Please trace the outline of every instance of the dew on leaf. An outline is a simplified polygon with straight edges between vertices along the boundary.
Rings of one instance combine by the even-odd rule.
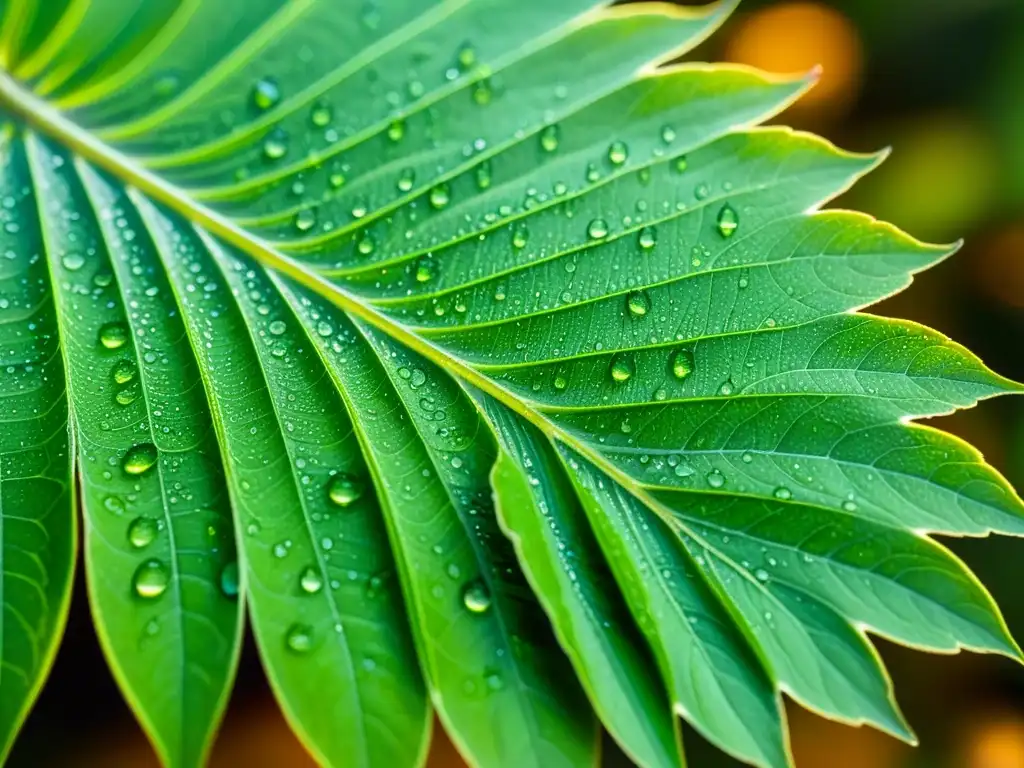
[[[718,470],[714,470],[706,475],[706,480],[709,486],[716,489],[723,487],[725,482],[725,476]]]
[[[610,366],[610,373],[612,380],[618,383],[624,383],[628,381],[635,372],[635,363],[632,355],[621,353],[615,355],[612,359]]]
[[[135,378],[136,372],[136,366],[133,360],[125,358],[117,362],[114,367],[112,372],[112,376],[115,383],[123,385],[129,383]]]
[[[265,77],[256,81],[252,90],[252,102],[259,109],[264,111],[273,107],[278,104],[281,98],[281,92],[276,80],[270,77]]]
[[[81,253],[75,252],[71,252],[66,254],[62,257],[61,262],[64,268],[70,271],[77,271],[84,265],[85,261],[84,257]]]
[[[694,359],[692,354],[689,350],[681,349],[675,352],[671,358],[671,370],[674,377],[678,380],[682,380],[688,377],[694,371]]]
[[[224,565],[220,573],[219,580],[219,584],[221,591],[226,597],[233,598],[237,597],[239,590],[239,570],[237,561],[232,561]]]
[[[667,125],[662,128],[661,133],[661,137],[663,141],[667,144],[672,143],[676,138],[676,131],[671,126]]]
[[[599,218],[591,221],[588,226],[587,233],[590,238],[595,240],[605,238],[609,233],[609,228],[607,222],[603,219]]]
[[[450,191],[447,184],[439,184],[431,189],[429,196],[430,205],[436,210],[440,210],[446,207],[450,201]]]
[[[323,586],[323,580],[319,573],[312,567],[308,567],[302,573],[300,577],[300,586],[303,591],[308,594],[314,594],[319,592]]]
[[[138,517],[130,523],[127,534],[129,542],[135,548],[144,548],[151,544],[155,539],[159,531],[159,524],[155,519],[146,517]]]
[[[398,142],[405,136],[405,125],[403,120],[395,120],[388,125],[387,134],[388,138],[393,142]]]
[[[332,121],[332,111],[329,105],[323,102],[318,102],[312,109],[310,118],[313,125],[319,127],[325,127]]]
[[[312,628],[307,625],[301,624],[293,624],[286,633],[285,639],[285,643],[288,649],[296,653],[302,654],[310,651],[312,647]]]
[[[294,218],[294,225],[297,230],[301,232],[306,232],[313,228],[316,223],[316,215],[313,210],[308,208],[299,211]]]
[[[123,323],[117,322],[111,322],[103,325],[99,328],[98,339],[100,344],[105,348],[109,350],[115,350],[124,346],[128,340],[129,334],[127,327]]]
[[[542,149],[546,152],[554,152],[558,149],[560,136],[558,127],[555,125],[549,125],[540,132],[540,144]]]
[[[475,581],[468,584],[464,589],[462,595],[463,604],[471,613],[480,614],[484,613],[489,610],[491,603],[491,597],[485,585],[479,581]]]
[[[792,492],[788,487],[781,486],[776,488],[773,494],[776,499],[784,500],[788,500],[792,498]]]
[[[129,449],[122,460],[122,468],[127,474],[134,475],[142,475],[150,469],[156,464],[158,456],[157,449],[154,444],[146,442],[138,444]]]
[[[525,247],[528,241],[528,231],[525,224],[520,225],[515,227],[512,237],[512,245],[517,249],[521,249]]]
[[[420,283],[425,283],[429,281],[434,277],[435,269],[434,264],[432,259],[425,257],[417,262],[415,273],[415,280]]]
[[[646,250],[653,248],[656,244],[656,231],[654,227],[650,226],[646,226],[641,229],[639,233],[638,240],[641,249]]]
[[[342,473],[334,476],[329,483],[327,491],[329,499],[334,505],[344,508],[350,506],[362,496],[364,489],[361,481],[350,475]]]
[[[682,174],[687,170],[688,166],[688,162],[686,156],[681,156],[673,160],[672,167],[677,174]]]
[[[263,146],[263,153],[265,157],[272,160],[276,160],[282,158],[287,152],[287,135],[282,129],[275,129],[264,139]]]
[[[630,315],[636,318],[640,318],[647,315],[651,307],[651,302],[647,293],[643,291],[635,291],[628,294],[627,299],[627,307]]]
[[[739,225],[738,213],[727,203],[719,212],[717,220],[717,228],[722,237],[727,238],[731,237],[735,232]]]
[[[615,141],[609,146],[608,153],[608,160],[614,165],[618,166],[624,164],[628,158],[628,147],[623,141]]]
[[[143,598],[150,599],[157,598],[165,592],[169,584],[170,578],[167,567],[160,560],[152,559],[146,561],[137,569],[133,578],[133,584],[136,594]]]

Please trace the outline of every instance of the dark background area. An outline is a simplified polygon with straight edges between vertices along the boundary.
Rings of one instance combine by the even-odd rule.
[[[823,1],[745,0],[735,18],[689,59],[740,61],[778,72],[806,71],[819,63],[825,70],[818,87],[780,121],[820,133],[848,150],[871,151],[891,145],[894,154],[874,174],[832,206],[854,207],[895,223],[922,239],[940,243],[965,238],[963,250],[872,311],[926,323],[969,347],[999,373],[1024,381],[1024,0],[847,0]],[[953,657],[930,656],[879,641],[901,704],[923,743],[915,750],[870,729],[841,726],[789,707],[797,768],[1024,768],[1024,667],[1000,657],[963,654]],[[153,766],[157,764],[106,668],[93,632],[80,574],[66,637],[53,673],[12,754],[10,766]],[[254,648],[248,641],[225,725],[213,756],[213,766],[313,766],[289,732],[270,697]],[[1019,488],[1024,488],[1024,401],[1005,398],[931,423],[971,441]],[[1013,635],[1024,642],[1024,541],[996,538],[945,542],[972,567],[1002,606]],[[737,765],[686,733],[691,766],[699,768]],[[433,768],[462,765],[447,742],[439,738],[430,762]],[[611,747],[606,762],[625,765]]]

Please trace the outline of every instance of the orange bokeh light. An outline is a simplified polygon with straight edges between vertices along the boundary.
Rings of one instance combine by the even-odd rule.
[[[863,66],[863,51],[857,30],[849,20],[838,11],[822,4],[811,2],[789,2],[771,6],[753,13],[742,19],[726,45],[725,55],[729,60],[777,73],[804,73],[819,65],[823,68],[819,82],[798,104],[796,108],[827,113],[838,112],[852,101],[860,85]]]

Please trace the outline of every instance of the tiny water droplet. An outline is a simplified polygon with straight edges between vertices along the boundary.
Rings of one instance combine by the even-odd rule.
[[[337,506],[345,508],[357,501],[363,494],[363,483],[353,476],[344,473],[333,476],[328,486],[328,495],[331,502]]]
[[[148,599],[157,598],[165,592],[169,584],[169,574],[165,565],[160,560],[152,559],[145,562],[136,570],[133,581],[135,591],[140,597]]]
[[[122,460],[122,468],[127,474],[134,475],[142,475],[156,464],[158,456],[157,450],[154,444],[150,443],[141,443],[130,448]]]
[[[491,597],[485,585],[480,581],[475,581],[470,583],[464,588],[462,596],[463,603],[467,610],[473,613],[480,614],[484,613],[489,610],[491,603]]]
[[[131,545],[136,548],[143,548],[151,544],[155,539],[159,531],[159,523],[154,519],[146,517],[138,517],[129,525],[128,532],[128,539]]]
[[[738,215],[732,207],[727,204],[719,211],[717,222],[718,230],[722,237],[727,238],[731,237],[735,232],[739,225],[739,220]]]

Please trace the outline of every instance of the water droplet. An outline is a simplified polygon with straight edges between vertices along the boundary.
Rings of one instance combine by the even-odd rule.
[[[628,147],[623,141],[615,141],[609,146],[608,153],[608,160],[614,165],[618,166],[624,164],[628,158]]]
[[[237,597],[239,590],[239,570],[237,561],[233,561],[224,565],[221,571],[219,579],[220,589],[225,596],[231,598]]]
[[[670,126],[667,125],[662,128],[661,135],[662,140],[667,144],[672,143],[676,138],[676,131]]]
[[[294,221],[295,228],[300,232],[304,232],[308,231],[314,227],[316,223],[316,215],[313,209],[307,208],[299,211],[296,215]]]
[[[842,503],[842,509],[847,512],[853,512],[857,511],[857,504],[851,500],[847,500]]]
[[[697,200],[703,200],[707,198],[710,194],[710,190],[709,186],[705,183],[701,183],[695,187],[694,194]]]
[[[254,85],[252,91],[252,100],[256,107],[261,110],[267,110],[275,106],[281,100],[281,93],[277,83],[273,78],[265,77],[258,80]]]
[[[739,224],[739,220],[738,215],[732,207],[727,204],[719,211],[717,222],[718,230],[722,237],[727,238],[731,237],[737,229]]]
[[[328,486],[328,495],[331,502],[340,507],[348,507],[362,496],[364,490],[363,483],[353,476],[344,473],[333,476]]]
[[[145,562],[136,570],[133,581],[135,592],[141,597],[149,599],[156,598],[165,592],[169,584],[169,574],[165,565],[160,560],[152,559]]]
[[[457,60],[460,68],[464,71],[472,67],[476,61],[476,50],[467,44],[460,49],[457,56]]]
[[[724,476],[719,470],[714,470],[707,474],[706,477],[707,483],[713,488],[717,489],[723,487],[725,482]]]
[[[563,391],[567,388],[568,384],[567,379],[565,375],[560,373],[555,376],[553,383],[554,388],[559,391]]]
[[[630,315],[637,318],[646,316],[651,307],[651,302],[647,293],[643,291],[635,291],[627,294],[627,307]]]
[[[390,141],[397,142],[404,138],[405,132],[405,123],[401,120],[395,120],[388,125],[387,134]]]
[[[155,539],[159,531],[159,523],[154,519],[146,517],[138,517],[129,525],[128,532],[128,539],[131,545],[136,548],[143,548],[151,544]]]
[[[463,603],[467,610],[473,613],[480,614],[485,613],[491,607],[491,597],[485,585],[480,581],[475,581],[470,583],[464,588],[462,596]]]
[[[670,364],[673,376],[678,380],[682,380],[689,376],[694,370],[694,359],[692,354],[689,350],[679,349],[672,355]]]
[[[407,192],[411,191],[415,183],[415,172],[413,168],[406,168],[401,172],[396,184],[399,191],[403,192]]]
[[[127,327],[123,323],[115,322],[105,323],[99,330],[98,338],[101,345],[105,348],[111,350],[115,350],[121,348],[128,341],[129,335]]]
[[[150,443],[141,443],[130,448],[122,460],[122,468],[127,474],[134,475],[142,475],[157,463],[158,453],[154,444]]]
[[[319,102],[313,106],[311,114],[311,121],[315,127],[326,127],[332,120],[332,111],[330,106],[323,102]]]
[[[601,239],[605,237],[609,234],[609,228],[607,222],[603,219],[598,218],[591,221],[586,232],[591,239]]]
[[[521,224],[516,226],[513,232],[512,241],[513,247],[520,249],[524,248],[528,241],[528,231],[525,224]]]
[[[287,631],[285,638],[286,646],[292,651],[296,653],[305,653],[311,650],[312,646],[312,628],[307,625],[301,624],[295,624]]]
[[[70,271],[76,271],[84,265],[85,260],[82,254],[77,252],[72,252],[63,256],[61,261],[64,268]]]
[[[476,168],[475,173],[476,182],[477,186],[480,190],[484,190],[490,187],[492,182],[492,175],[491,166],[489,161],[484,161]]]
[[[781,487],[776,488],[773,495],[777,499],[784,500],[788,500],[792,498],[792,494],[791,490],[783,486],[779,486]]]
[[[127,510],[124,501],[120,498],[116,496],[106,496],[103,502],[103,505],[106,510],[116,515],[122,515]]]
[[[268,329],[271,334],[275,336],[283,335],[287,329],[287,326],[285,322],[281,320],[274,320],[269,324]]]
[[[731,379],[727,379],[720,387],[719,391],[722,396],[729,396],[733,394],[734,390],[734,385]]]
[[[137,399],[138,395],[137,388],[129,388],[118,391],[115,395],[115,402],[123,406],[129,405]]]
[[[368,233],[364,232],[358,242],[357,247],[358,252],[363,255],[371,255],[375,249],[375,242],[372,236]]]
[[[417,262],[415,273],[415,280],[420,283],[425,283],[429,281],[434,277],[435,269],[434,264],[432,259],[424,257]]]
[[[755,571],[755,577],[758,581],[763,583],[769,581],[770,575],[764,568],[760,568]]]
[[[485,79],[478,82],[473,86],[472,96],[475,103],[482,106],[489,104],[493,95],[489,82]]]
[[[303,591],[309,594],[314,594],[320,591],[323,586],[323,581],[319,573],[313,567],[308,567],[302,573],[300,579],[300,585]]]
[[[549,125],[540,132],[540,145],[545,152],[555,152],[559,144],[559,130],[557,125]]]
[[[447,184],[440,184],[431,189],[429,196],[430,205],[436,210],[441,210],[449,204],[450,200],[450,191]]]
[[[117,362],[113,369],[112,376],[115,383],[123,385],[132,381],[136,374],[136,366],[133,360],[127,359],[122,359]]]
[[[613,381],[620,383],[624,383],[628,381],[635,372],[635,361],[630,354],[619,354],[613,356],[610,367],[610,374]]]
[[[274,160],[282,158],[287,152],[287,135],[282,129],[276,129],[269,133],[263,142],[263,153],[266,158]]]
[[[641,248],[648,251],[656,245],[656,231],[654,227],[650,226],[647,226],[640,230],[638,241]]]
[[[672,167],[677,174],[682,174],[687,170],[688,166],[688,162],[686,156],[680,156],[673,161]],[[698,199],[700,196],[698,194]]]

